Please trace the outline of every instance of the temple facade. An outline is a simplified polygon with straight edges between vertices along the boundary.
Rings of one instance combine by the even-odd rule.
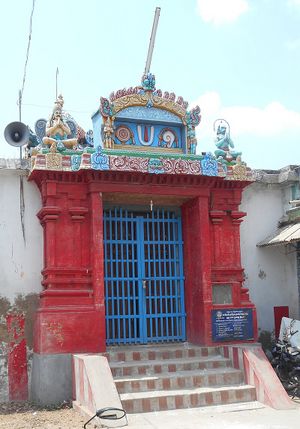
[[[33,399],[38,400],[50,382],[63,392],[61,397],[71,397],[71,358],[73,353],[102,353],[109,346],[185,342],[206,346],[255,342],[257,338],[257,319],[255,307],[245,286],[240,247],[240,225],[246,213],[240,210],[243,189],[253,182],[253,173],[241,159],[241,153],[234,150],[228,123],[224,120],[215,121],[216,149],[215,154],[196,151],[197,143],[195,128],[201,121],[199,106],[191,110],[181,96],[155,89],[155,77],[150,73],[144,76],[140,86],[112,93],[108,99],[101,98],[98,110],[93,116],[93,130],[85,132],[65,110],[63,96],[58,96],[49,120],[38,120],[27,150],[29,162],[29,182],[37,184],[41,197],[41,208],[37,215],[43,230],[43,256],[42,287],[33,327],[33,362],[32,373]]]
[[[256,310],[243,283],[244,279],[240,251],[240,225],[245,214],[239,210],[243,190],[253,179],[251,170],[241,160],[240,153],[234,151],[226,120],[216,124],[216,153],[196,154],[195,128],[200,122],[200,110],[198,106],[189,111],[183,98],[156,89],[154,76],[149,74],[143,77],[141,86],[111,93],[110,99],[101,98],[99,108],[93,117],[93,132],[83,133],[63,112],[63,97],[58,98],[49,122],[37,126],[38,144],[30,148],[30,181],[37,183],[42,199],[42,207],[38,214],[44,232],[44,261],[42,290],[34,327],[34,378],[43,379],[43,367],[54,360],[56,365],[65,365],[72,353],[97,353],[106,351],[107,345],[140,344],[185,341],[201,345],[256,341],[257,337]]]

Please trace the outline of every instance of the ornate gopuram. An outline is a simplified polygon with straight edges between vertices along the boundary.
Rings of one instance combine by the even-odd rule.
[[[61,95],[57,98],[50,120],[38,120],[27,151],[31,166],[29,179],[37,184],[42,198],[42,207],[38,214],[44,232],[44,266],[39,308],[36,315],[34,333],[33,383],[37,397],[49,379],[58,387],[65,390],[71,376],[71,357],[73,353],[103,353],[107,346],[117,346],[156,343],[189,342],[200,345],[213,345],[254,342],[257,338],[256,310],[243,283],[244,278],[240,250],[240,225],[246,213],[239,211],[243,189],[253,181],[252,172],[241,159],[241,153],[234,150],[228,123],[224,120],[217,120],[214,125],[216,150],[214,154],[198,149],[195,128],[201,121],[199,106],[189,110],[187,102],[171,93],[155,89],[155,77],[149,73],[143,77],[141,86],[120,90],[110,95],[109,99],[101,98],[97,112],[92,116],[93,130],[85,132],[63,108],[64,101]]]

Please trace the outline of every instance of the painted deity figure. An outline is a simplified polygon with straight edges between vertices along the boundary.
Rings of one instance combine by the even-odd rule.
[[[114,144],[113,136],[114,132],[113,122],[111,118],[108,116],[105,121],[104,124],[103,130],[104,140],[104,147],[109,148],[109,149],[113,148]]]
[[[62,149],[66,148],[71,149],[77,146],[78,141],[77,138],[67,138],[72,133],[68,125],[64,120],[62,114],[62,109],[64,102],[62,95],[59,95],[55,103],[54,107],[53,112],[46,125],[46,134],[42,141],[44,145],[57,147],[58,149]]]
[[[195,128],[200,122],[201,121],[200,108],[199,106],[195,106],[191,111],[187,111],[185,117],[185,121],[187,128],[187,136],[188,152],[192,154],[196,154],[196,150],[197,142]]]
[[[230,162],[235,162],[240,159],[242,152],[238,152],[233,150],[234,146],[233,142],[230,137],[229,129],[229,125],[225,120],[221,120],[217,126],[215,142],[217,149],[214,153],[217,159],[220,160]]]
[[[189,125],[188,129],[187,134],[189,146],[189,152],[194,155],[196,154],[196,148],[197,144],[196,133],[194,127],[190,127]]]

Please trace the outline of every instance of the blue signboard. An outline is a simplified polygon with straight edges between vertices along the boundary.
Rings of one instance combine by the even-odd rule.
[[[224,309],[212,310],[212,337],[213,341],[217,342],[224,341],[229,341],[250,340],[254,338],[253,331],[253,309]]]

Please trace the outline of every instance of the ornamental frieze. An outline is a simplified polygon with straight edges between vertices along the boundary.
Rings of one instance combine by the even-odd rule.
[[[136,158],[125,156],[110,156],[110,170],[129,171],[140,172],[144,173],[148,172],[148,169],[149,159],[145,158]]]
[[[146,153],[142,157],[135,154],[121,153],[115,154],[111,151],[105,151],[101,148],[98,149],[92,153],[85,153],[74,155],[64,155],[53,153],[39,154],[31,158],[31,170],[68,171],[76,172],[81,170],[120,171],[137,172],[155,174],[199,175],[220,177],[226,180],[253,181],[252,171],[245,166],[229,166],[225,177],[222,165],[216,161],[217,167],[210,168],[206,171],[203,167],[204,156],[195,156],[193,160],[178,156],[166,157],[161,156],[153,157]]]

